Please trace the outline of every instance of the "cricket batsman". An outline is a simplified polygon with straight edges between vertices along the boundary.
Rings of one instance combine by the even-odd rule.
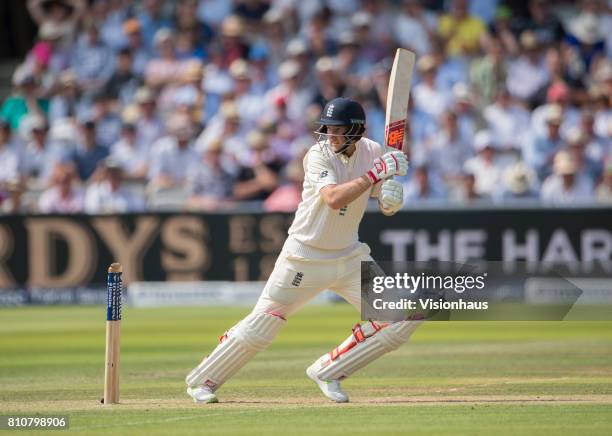
[[[402,185],[390,177],[406,175],[408,163],[402,151],[386,151],[381,145],[362,136],[365,130],[365,113],[360,103],[344,98],[336,98],[326,105],[321,116],[317,143],[310,148],[304,159],[305,176],[302,197],[286,241],[260,297],[252,312],[223,335],[218,346],[195,368],[186,376],[187,392],[196,403],[217,403],[216,391],[257,353],[269,345],[290,316],[323,290],[330,289],[344,298],[359,311],[361,307],[361,261],[372,261],[369,246],[358,241],[358,229],[370,197],[377,197],[381,213],[391,216],[401,209],[403,202]],[[315,382],[326,397],[336,402],[348,402],[350,397],[341,389],[340,381],[386,353],[396,349],[408,340],[420,321],[405,321],[386,323],[371,320],[354,326],[349,337],[338,346],[318,359],[306,370],[307,376]]]

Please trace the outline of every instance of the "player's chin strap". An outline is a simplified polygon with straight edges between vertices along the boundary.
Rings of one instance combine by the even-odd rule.
[[[355,143],[360,140],[365,130],[364,124],[351,124],[347,132],[341,135],[337,134],[327,134],[327,125],[321,125],[314,133],[318,135],[317,141],[321,146],[321,142],[330,137],[342,137],[346,138],[345,142],[342,144],[341,148],[337,151],[330,147],[333,153],[337,155],[344,153],[349,147]]]

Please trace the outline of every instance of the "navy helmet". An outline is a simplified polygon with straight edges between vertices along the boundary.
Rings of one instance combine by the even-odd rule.
[[[365,112],[360,103],[350,99],[340,97],[332,100],[327,103],[324,108],[319,121],[320,126],[317,132],[324,136],[328,135],[327,130],[327,126],[348,126],[347,132],[343,135],[346,137],[346,142],[342,148],[335,153],[340,153],[360,139],[365,131],[365,123],[366,119]]]

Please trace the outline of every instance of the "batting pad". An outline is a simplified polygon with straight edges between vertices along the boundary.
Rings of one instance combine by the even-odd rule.
[[[266,348],[272,342],[278,331],[285,325],[286,320],[280,316],[268,313],[251,313],[222,336],[219,345],[194,369],[187,375],[186,380],[187,385],[193,387],[204,385],[214,391],[219,387],[249,361],[252,356]]]
[[[361,325],[357,324],[353,329],[353,334],[335,349],[319,358],[310,366],[321,380],[340,380],[350,375],[386,353],[394,350],[407,341],[420,322],[416,321],[404,321],[387,324],[383,324],[370,321]]]

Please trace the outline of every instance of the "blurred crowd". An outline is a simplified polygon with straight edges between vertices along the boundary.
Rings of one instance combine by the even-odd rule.
[[[367,136],[383,143],[387,82],[395,47],[406,47],[418,53],[405,148],[412,166],[403,181],[407,208],[429,203],[504,203],[516,200],[562,205],[612,201],[612,2],[602,0],[505,2],[498,0],[141,0],[28,0],[27,6],[39,29],[36,41],[13,75],[13,91],[0,106],[0,212],[5,213],[109,213],[166,209],[219,211],[254,203],[268,211],[293,211],[300,199],[305,151],[316,142],[313,133],[323,104],[337,95],[361,101],[367,112]]]

